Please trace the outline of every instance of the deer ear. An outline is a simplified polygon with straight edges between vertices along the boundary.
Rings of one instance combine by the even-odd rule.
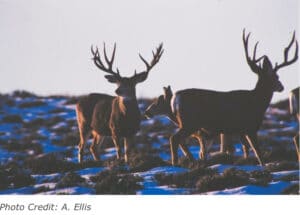
[[[135,83],[140,83],[146,80],[148,76],[148,72],[144,72],[137,74],[132,77],[132,79],[133,79]]]
[[[169,84],[167,87],[163,87],[163,90],[166,91],[171,91],[171,88]]]
[[[171,98],[172,96],[172,91],[170,86],[162,88],[164,89],[164,97],[167,98]]]
[[[119,81],[119,80],[116,76],[110,75],[105,75],[105,78],[111,83],[118,83]]]
[[[170,85],[167,87],[168,91],[170,91],[172,94],[172,91]]]

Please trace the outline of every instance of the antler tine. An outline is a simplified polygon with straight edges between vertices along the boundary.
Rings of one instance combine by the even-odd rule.
[[[141,54],[139,54],[140,59],[145,63],[147,69],[147,71],[150,66],[147,61],[143,58]]]
[[[116,44],[115,42],[114,47],[111,59],[109,60],[108,56],[107,58],[106,46],[104,42],[103,46],[104,58],[106,62],[107,66],[105,66],[101,59],[101,56],[100,56],[98,47],[96,47],[96,52],[93,47],[92,45],[91,47],[91,51],[93,55],[93,60],[96,66],[101,70],[115,76],[121,76],[119,75],[119,71],[117,68],[117,72],[114,72],[113,69],[112,70],[115,54],[116,48]]]
[[[139,54],[140,59],[145,63],[146,67],[146,72],[149,72],[154,66],[155,65],[157,64],[164,51],[162,47],[163,47],[163,43],[162,43],[156,48],[156,52],[152,51],[153,59],[152,59],[150,64],[143,58],[141,54]]]
[[[91,47],[91,51],[93,55],[93,56],[92,60],[93,59],[96,66],[102,70],[104,67],[104,66],[100,58],[98,47],[96,47],[96,51],[95,52],[92,45]]]
[[[249,32],[248,34],[245,38],[245,29],[243,29],[243,41],[246,57],[247,61],[249,61],[250,60],[248,50],[248,41],[250,34]]]
[[[259,41],[257,41],[254,48],[253,55],[253,59],[256,63],[256,52]]]
[[[260,61],[262,60],[260,59],[264,59],[263,58],[267,56],[265,55],[263,55],[257,59],[256,58],[256,52],[259,41],[257,42],[256,42],[253,53],[253,59],[254,63],[256,63]],[[261,67],[261,64],[259,64],[259,67]]]
[[[284,59],[283,63],[282,63],[278,65],[278,63],[276,63],[274,71],[276,72],[281,68],[285,66],[287,66],[297,61],[298,57],[298,43],[296,39],[295,38],[295,32],[294,30],[293,36],[290,43],[288,45],[284,50]],[[295,54],[293,58],[289,61],[288,58],[288,54],[291,47],[294,42],[295,42],[296,46],[295,50]]]
[[[114,47],[113,52],[111,58],[111,60],[109,60],[108,56],[107,58],[106,46],[104,42],[104,56],[105,60],[111,70],[112,66],[114,60],[116,47],[116,43],[114,43]]]
[[[257,73],[261,68],[261,64],[257,65],[258,62],[266,56],[264,55],[262,56],[257,59],[256,60],[256,55],[257,47],[259,42],[256,42],[255,46],[254,47],[252,60],[250,56],[249,58],[248,48],[248,44],[249,38],[251,34],[250,31],[245,37],[245,29],[243,29],[243,40],[245,53],[246,55],[246,59],[248,64],[253,72]]]

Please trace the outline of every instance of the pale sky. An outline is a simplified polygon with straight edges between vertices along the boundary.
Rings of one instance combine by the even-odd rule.
[[[155,97],[162,93],[162,86],[171,85],[174,91],[191,87],[227,91],[241,89],[254,89],[258,77],[251,71],[246,63],[242,41],[242,28],[252,32],[249,45],[252,49],[256,41],[260,41],[257,54],[262,55],[266,53],[274,64],[283,60],[283,50],[289,42],[295,29],[299,41],[299,0],[125,0],[16,0],[0,0],[0,93],[7,93],[17,89],[24,89],[41,95],[54,94],[80,95],[95,92],[100,92],[114,95],[115,85],[107,82],[102,71],[96,68],[91,59],[90,46],[93,44],[101,47],[105,41],[110,52],[115,41],[117,45],[115,64],[120,70],[121,75],[131,76],[136,68],[139,72],[144,69],[144,65],[138,56],[139,52],[150,61],[152,51],[159,43],[163,41],[165,51],[160,61],[150,73],[147,80],[137,86],[137,97]],[[287,97],[289,91],[299,85],[299,59],[298,62],[279,71],[280,79],[285,87],[285,91],[274,94],[273,101]],[[289,55],[293,56],[294,48]]]

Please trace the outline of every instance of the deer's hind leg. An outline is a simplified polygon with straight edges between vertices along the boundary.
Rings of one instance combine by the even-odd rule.
[[[83,126],[79,126],[80,141],[78,145],[78,159],[79,163],[82,163],[83,159],[84,151],[85,142],[86,143],[89,137],[91,132],[89,127],[84,125]]]
[[[245,135],[241,135],[240,138],[242,144],[243,156],[245,159],[248,158],[249,154],[249,147],[248,140],[247,140]]]
[[[185,156],[189,158],[188,159],[191,161],[194,161],[195,160],[193,156],[186,145],[185,146],[184,142],[180,142],[179,145],[180,148]]]
[[[293,140],[295,147],[298,158],[298,161],[300,161],[300,157],[299,146],[299,132],[293,139]]]
[[[95,161],[99,161],[99,155],[97,153],[97,146],[99,146],[99,148],[100,148],[104,139],[104,137],[103,137],[99,134],[97,132],[93,131],[93,141],[90,147],[90,151]]]
[[[196,138],[199,143],[200,147],[199,154],[199,159],[204,160],[206,160],[207,155],[206,152],[205,142],[209,139],[209,140],[213,140],[210,138],[211,139],[207,138],[207,139],[203,137],[206,135],[202,135],[198,132],[194,134],[193,137]],[[205,139],[207,140],[204,140]]]

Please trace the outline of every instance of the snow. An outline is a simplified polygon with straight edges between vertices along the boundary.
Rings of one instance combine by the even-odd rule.
[[[274,180],[279,179],[284,176],[292,176],[290,175],[295,176],[299,175],[297,176],[299,176],[300,172],[299,170],[291,170],[289,171],[283,171],[275,172],[271,173]]]
[[[86,195],[95,194],[95,190],[91,188],[78,186],[74,186],[76,187],[70,187],[58,189],[52,191],[42,192],[38,194],[53,195],[62,194],[77,195],[81,195],[85,194]]]
[[[80,175],[82,177],[86,179],[88,179],[92,176],[97,174],[107,169],[108,168],[102,167],[94,167],[92,168],[88,168],[76,171],[76,173]]]
[[[273,182],[269,183],[269,185],[265,187],[261,186],[251,185],[244,186],[230,189],[226,189],[221,191],[218,191],[208,192],[204,194],[213,195],[239,195],[244,194],[251,195],[249,194],[262,195],[270,195],[279,194],[285,189],[293,184],[297,183],[299,182],[292,182],[276,181],[278,182]]]
[[[154,177],[155,175],[160,173],[169,174],[174,174],[183,173],[187,171],[188,171],[188,169],[179,167],[167,166],[165,167],[157,167],[144,172],[140,172],[134,173],[134,174],[143,178],[144,180],[142,184],[144,188],[143,189],[138,191],[137,194],[148,195],[158,195],[179,194],[187,194],[189,190],[190,189],[180,188],[173,188],[166,186],[158,186],[157,182],[156,182]]]
[[[245,165],[241,166],[235,165],[216,164],[217,165],[210,166],[210,168],[215,169],[220,173],[222,173],[227,169],[232,168],[236,168],[237,170],[241,170],[249,172],[252,171],[259,170],[263,170],[264,168],[265,167],[250,165]]]
[[[68,127],[67,123],[65,122],[60,122],[58,123],[53,126],[52,125],[52,129],[55,129],[53,130],[58,129],[59,129],[63,127]]]
[[[51,126],[41,125],[37,128],[26,128],[23,123],[0,123],[0,141],[7,141],[12,139],[21,140],[28,134],[38,134],[46,138],[45,140],[34,139],[31,141],[41,145],[43,150],[43,154],[55,152],[64,152],[68,151],[68,157],[64,157],[65,160],[78,163],[77,156],[78,150],[76,145],[72,146],[61,146],[53,144],[52,140],[62,140],[64,134],[59,134],[54,131],[63,128],[71,128],[70,132],[78,132],[76,121],[75,105],[65,105],[67,98],[46,98],[31,97],[27,98],[13,98],[16,103],[14,106],[2,105],[0,113],[0,122],[5,115],[15,114],[20,116],[26,124],[36,119],[50,120],[54,117],[59,117],[63,119]],[[104,166],[93,167],[76,170],[75,172],[86,180],[85,185],[56,189],[56,184],[67,172],[62,173],[44,174],[34,174],[30,175],[35,179],[35,185],[18,188],[1,190],[0,194],[31,194],[35,193],[48,195],[67,194],[95,194],[94,185],[90,180],[90,177],[109,169]],[[167,186],[159,186],[154,176],[159,173],[170,174],[179,174],[189,171],[189,169],[180,167],[168,166],[156,167],[144,172],[136,172],[132,174],[142,177],[142,181],[143,189],[137,191],[137,194],[152,195],[190,194],[195,190],[184,188],[176,188],[171,185]],[[293,134],[298,131],[298,123],[292,120],[288,121],[279,120],[280,116],[288,116],[288,111],[275,108],[269,108],[265,118],[265,122],[270,128],[259,131],[258,135],[261,137],[267,137],[280,143],[292,143]],[[267,187],[251,185],[204,193],[211,195],[256,194],[280,194],[282,190],[294,184],[299,183],[298,181],[282,181],[281,178],[285,176],[299,176],[299,170],[287,170],[278,172],[271,172],[272,180]],[[155,156],[159,155],[162,159],[166,161],[170,160],[169,138],[172,122],[166,117],[157,116],[149,120],[143,120],[141,123],[141,129],[153,126],[158,123],[159,125],[168,126],[167,136],[164,130],[157,132],[148,133],[147,136],[154,139],[151,149],[155,149]],[[0,164],[4,164],[8,161],[13,160],[17,157],[27,156],[31,153],[32,156],[38,156],[42,154],[34,155],[35,150],[28,150],[25,152],[10,152],[6,150],[0,144]],[[233,165],[217,164],[209,167],[215,169],[221,174],[228,168],[233,168],[250,172],[256,170],[264,170],[264,167],[253,165]],[[105,160],[116,156],[116,151],[114,147],[104,149],[104,154],[101,154],[101,160]],[[19,105],[25,102],[35,102],[40,101],[47,102],[41,106],[24,108],[20,108]],[[200,148],[199,145],[187,146],[196,160],[198,156]],[[237,142],[235,145],[235,156],[243,156],[241,143]],[[213,144],[212,153],[218,153],[219,148],[219,144]],[[92,157],[87,148],[84,160],[92,160]],[[145,109],[145,104],[141,103],[140,107]],[[183,156],[181,150],[178,150],[179,156]],[[138,145],[143,146],[142,140]],[[138,135],[145,135],[142,131]],[[129,166],[126,170],[130,170]],[[87,146],[91,141],[89,140]]]
[[[38,175],[33,175],[31,176],[35,179],[37,184],[40,184],[46,182],[50,182],[57,181],[63,177],[61,173],[52,173],[54,174]]]
[[[6,195],[10,194],[17,195],[30,194],[34,193],[35,189],[36,190],[34,186],[27,186],[29,187],[25,187],[13,189],[2,190],[0,191],[0,195],[2,194],[6,194]]]

